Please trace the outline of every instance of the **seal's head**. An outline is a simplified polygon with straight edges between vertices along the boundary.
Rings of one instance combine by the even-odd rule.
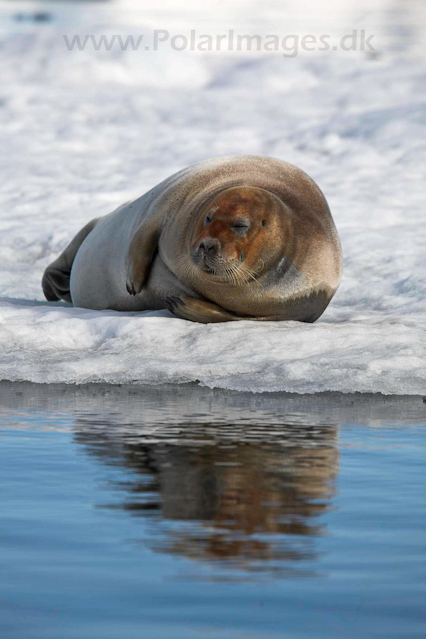
[[[283,204],[275,195],[261,188],[242,186],[225,189],[210,200],[202,209],[197,223],[195,227],[191,249],[191,259],[196,268],[218,281],[239,284],[255,279],[257,275],[271,259],[275,257],[277,238],[281,235]]]

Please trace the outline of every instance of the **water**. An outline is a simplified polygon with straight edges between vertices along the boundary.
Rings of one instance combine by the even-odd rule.
[[[426,406],[420,398],[326,395],[317,396],[257,395],[208,390],[193,386],[170,388],[37,386],[2,382],[0,386],[0,515],[0,622],[2,639],[83,639],[280,638],[425,637],[426,627],[424,609],[426,554],[425,516],[426,512],[425,463]]]

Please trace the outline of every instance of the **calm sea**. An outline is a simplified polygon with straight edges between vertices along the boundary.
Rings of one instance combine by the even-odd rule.
[[[237,639],[423,638],[426,634],[425,604],[426,598],[426,406],[420,397],[400,398],[329,394],[310,396],[235,393],[190,386],[154,388],[97,385],[84,387],[37,385],[1,382],[0,391],[0,639]]]

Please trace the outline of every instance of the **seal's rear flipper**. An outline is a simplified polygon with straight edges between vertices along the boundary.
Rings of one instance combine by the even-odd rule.
[[[62,299],[72,304],[70,292],[70,278],[72,265],[79,248],[83,242],[96,225],[101,218],[96,218],[90,222],[82,229],[79,232],[58,258],[47,267],[43,275],[42,282],[42,286],[45,297],[49,301],[56,301]]]
[[[48,267],[44,273],[42,281],[42,286],[45,297],[49,301],[58,301],[59,299],[63,299],[71,304],[72,302],[70,294],[70,272],[65,272],[54,268]]]

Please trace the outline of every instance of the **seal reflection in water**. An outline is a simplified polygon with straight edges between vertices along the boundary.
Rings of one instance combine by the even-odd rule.
[[[45,271],[42,284],[46,298],[50,301],[61,299],[86,308],[131,311],[167,308],[180,318],[206,323],[249,319],[256,320],[294,320],[313,322],[323,313],[339,285],[342,271],[342,258],[339,238],[325,198],[316,184],[301,170],[280,160],[256,156],[235,156],[206,161],[178,172],[138,199],[123,205],[109,215],[93,220],[82,229],[63,252]]]
[[[99,415],[80,417],[75,421],[75,439],[89,454],[109,465],[120,466],[129,471],[128,480],[116,483],[121,501],[103,507],[121,509],[133,517],[149,519],[151,523],[148,544],[156,550],[211,564],[219,562],[218,567],[286,576],[314,576],[316,555],[315,542],[326,531],[323,516],[330,509],[338,467],[337,430],[335,425],[311,426],[300,424],[268,426],[247,422],[240,428],[206,423],[157,424],[154,442],[152,428],[144,429],[137,425],[120,426],[117,416],[104,414],[101,420]]]

